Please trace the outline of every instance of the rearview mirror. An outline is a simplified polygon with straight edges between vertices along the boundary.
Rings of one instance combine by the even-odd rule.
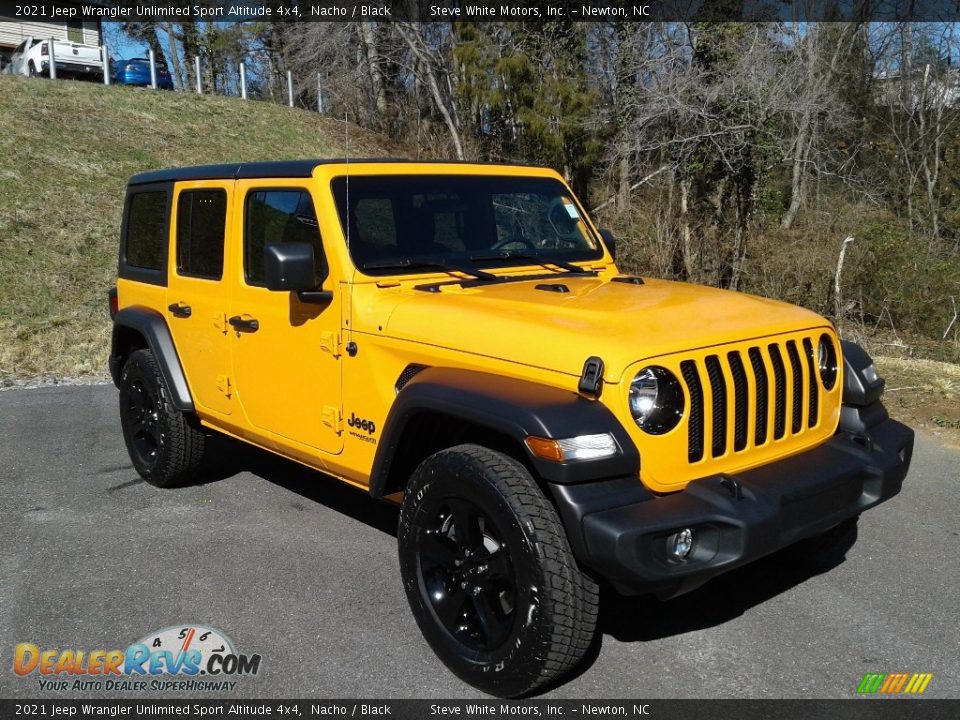
[[[616,239],[612,232],[608,229],[600,229],[599,232],[613,260],[616,261],[617,257],[616,247],[617,243]]]
[[[274,291],[297,291],[314,289],[315,283],[315,264],[313,247],[307,243],[276,243],[266,245],[264,251],[264,263],[267,289]]]
[[[266,245],[264,249],[264,267],[267,288],[272,291],[295,291],[302,302],[324,302],[332,299],[332,293],[321,291],[317,283],[316,265],[313,246],[308,243],[274,243]],[[321,280],[327,276],[325,258],[320,258],[322,272],[319,276]]]

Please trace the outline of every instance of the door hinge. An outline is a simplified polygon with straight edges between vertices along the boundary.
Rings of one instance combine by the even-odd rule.
[[[232,390],[232,384],[229,377],[226,375],[217,375],[216,380],[216,386],[219,392],[228,397],[230,397]]]
[[[320,346],[322,350],[330,353],[333,357],[337,357],[341,354],[339,333],[331,331],[327,331],[320,334]]]
[[[228,331],[228,324],[227,317],[225,312],[216,312],[213,317],[213,323],[214,327],[221,331],[222,333],[226,334]]]
[[[342,431],[342,418],[339,407],[333,406],[323,406],[322,411],[322,420],[323,424],[332,429],[339,435]]]

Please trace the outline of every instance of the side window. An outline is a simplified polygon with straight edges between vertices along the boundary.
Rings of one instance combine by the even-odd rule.
[[[267,244],[289,242],[305,242],[313,245],[317,269],[317,283],[321,280],[319,271],[323,250],[315,209],[310,194],[302,190],[258,190],[248,194],[246,200],[244,238],[244,270],[247,283],[253,285],[263,285],[265,281],[264,260],[264,249]]]
[[[132,267],[158,271],[164,270],[166,265],[167,243],[167,218],[168,196],[166,191],[147,191],[130,195],[125,246],[126,263]]]
[[[177,270],[178,274],[218,280],[222,277],[223,266],[227,195],[223,189],[182,191],[179,196],[177,215]]]
[[[66,28],[68,41],[76,43],[83,43],[83,24],[82,20],[76,19],[71,19],[66,21]]]

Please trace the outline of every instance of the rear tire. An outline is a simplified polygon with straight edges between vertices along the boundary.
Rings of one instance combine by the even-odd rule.
[[[445,665],[462,680],[485,692],[502,697],[524,696],[566,675],[585,655],[594,639],[598,610],[598,586],[577,567],[559,517],[524,466],[508,456],[477,445],[461,445],[429,456],[414,472],[407,487],[399,519],[398,542],[401,573],[410,608],[426,640]]]
[[[134,467],[144,480],[155,486],[165,488],[181,486],[195,479],[202,463],[206,439],[204,433],[182,412],[176,409],[171,403],[152,351],[142,349],[132,353],[124,365],[119,385],[120,418],[125,442]]]

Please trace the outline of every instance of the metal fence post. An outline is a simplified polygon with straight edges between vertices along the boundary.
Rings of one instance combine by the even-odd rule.
[[[290,108],[294,107],[293,87],[292,72],[293,71],[289,70],[287,72],[288,96],[288,104]]]
[[[55,63],[55,39],[51,36],[48,41],[49,75],[50,79],[55,79],[57,78]]]
[[[240,62],[239,66],[240,74],[240,83],[241,97],[244,101],[247,99],[246,76],[245,66],[245,62]]]
[[[149,49],[149,53],[150,73],[151,82],[150,87],[153,89],[157,89],[157,83],[156,62],[155,53],[153,49]]]
[[[199,56],[195,56],[195,67],[196,89],[197,95],[202,94],[201,67],[201,61]]]
[[[318,71],[317,76],[317,109],[318,113],[323,114],[323,91],[321,75]]]
[[[110,61],[107,45],[102,45],[100,49],[103,66],[103,79],[104,85],[110,86]]]

